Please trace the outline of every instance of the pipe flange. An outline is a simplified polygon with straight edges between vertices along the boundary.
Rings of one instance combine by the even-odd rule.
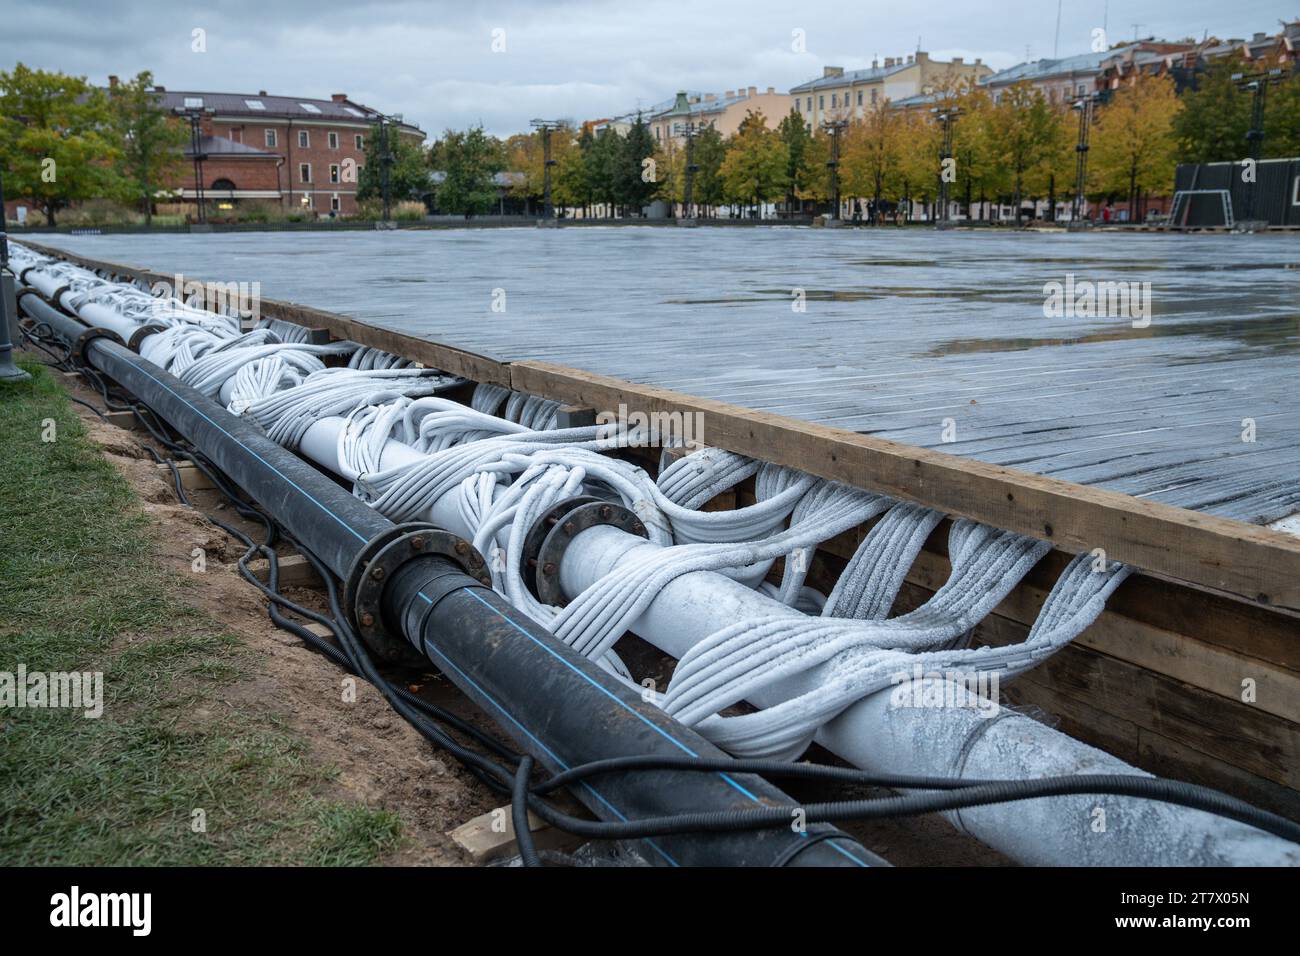
[[[100,338],[107,338],[120,346],[124,344],[119,334],[112,330],[105,328],[89,327],[79,335],[75,342],[71,342],[71,354],[77,358],[83,365],[91,365],[87,353],[89,346],[96,340]]]
[[[393,635],[384,625],[381,601],[384,587],[407,561],[423,555],[441,555],[459,566],[469,575],[490,588],[491,577],[483,557],[468,541],[428,523],[412,522],[397,525],[375,536],[360,551],[349,569],[344,588],[344,605],[351,615],[353,625],[367,645],[386,661],[407,666],[427,665],[427,659],[399,633]]]
[[[61,296],[66,292],[72,291],[72,284],[64,284],[56,289],[51,295],[48,300],[52,306],[67,315],[74,318],[80,318],[75,313],[64,306],[61,300]]]
[[[524,577],[534,582],[536,596],[544,603],[564,607],[568,602],[561,590],[559,571],[564,554],[572,540],[581,532],[600,525],[609,525],[629,533],[648,539],[648,532],[642,521],[630,510],[618,503],[601,500],[588,501],[572,508],[572,501],[563,504],[569,507],[549,529],[537,551],[535,573]]]
[[[602,499],[591,496],[577,496],[560,502],[549,509],[536,520],[525,536],[519,560],[519,569],[526,586],[535,597],[539,597],[536,577],[541,564],[539,557],[543,543],[552,530],[567,514],[578,506],[594,503],[601,503]]]
[[[146,337],[166,331],[166,326],[155,324],[141,326],[133,333],[130,339],[126,344],[129,349],[134,352],[139,353],[141,344]]]

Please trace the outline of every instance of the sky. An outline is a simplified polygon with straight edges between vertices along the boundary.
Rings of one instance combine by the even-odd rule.
[[[126,77],[147,69],[167,89],[272,94],[325,98],[340,92],[371,107],[401,115],[435,137],[443,130],[479,124],[501,137],[526,129],[531,118],[583,120],[622,114],[670,99],[678,89],[718,93],[747,86],[787,88],[821,74],[825,64],[859,69],[880,58],[926,50],[933,58],[979,57],[997,70],[1028,59],[1087,52],[1099,27],[1112,43],[1139,35],[1165,38],[1248,37],[1255,32],[1276,33],[1280,19],[1300,19],[1300,0],[1061,0],[1058,35],[1058,0],[928,0],[918,2],[783,0],[509,0],[500,3],[460,2],[285,0],[214,0],[204,3],[97,0],[14,1],[0,13],[0,70],[18,63],[80,75],[105,85],[110,74]]]

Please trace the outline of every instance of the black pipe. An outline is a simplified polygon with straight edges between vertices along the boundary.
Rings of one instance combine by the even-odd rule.
[[[383,585],[381,611],[386,620],[493,716],[539,762],[556,771],[598,759],[628,755],[721,757],[722,753],[556,639],[446,557],[414,551]],[[338,575],[345,576],[374,538],[392,539],[397,526],[224,408],[122,345],[35,300],[30,314],[79,349],[87,363],[116,381],[172,425]],[[613,775],[596,787],[584,782],[573,791],[601,820],[620,820],[693,811],[724,811],[759,805],[796,806],[791,798],[757,776],[655,770]],[[701,865],[882,865],[883,861],[832,826],[813,824],[802,834],[790,829],[664,837],[653,841],[654,863]]]
[[[391,628],[399,629],[551,773],[618,754],[725,757],[721,751],[558,640],[502,598],[444,558],[431,556],[408,562],[391,579],[383,595]],[[595,811],[605,802],[630,819],[651,815],[651,805],[678,813],[696,812],[705,805],[726,811],[789,805],[793,825],[795,801],[765,780],[755,775],[662,771],[613,774],[597,782],[595,788],[575,788],[576,795]],[[724,860],[730,865],[884,865],[883,861],[833,827],[810,824],[802,834],[789,827],[759,832],[691,834],[646,840],[658,862],[674,865],[714,865]]]

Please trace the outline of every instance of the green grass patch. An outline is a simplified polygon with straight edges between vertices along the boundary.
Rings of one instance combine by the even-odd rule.
[[[367,865],[400,843],[400,820],[389,812],[319,798],[335,771],[310,761],[304,743],[271,713],[237,711],[222,700],[222,689],[240,681],[257,664],[233,634],[183,600],[185,582],[156,561],[147,519],[130,487],[94,446],[50,372],[36,362],[20,362],[34,376],[30,383],[0,385],[0,671],[103,671],[104,713],[99,719],[85,718],[80,710],[0,708],[0,863],[11,865],[248,865],[272,864]]]

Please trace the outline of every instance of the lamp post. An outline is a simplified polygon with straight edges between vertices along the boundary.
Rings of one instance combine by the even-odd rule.
[[[1258,163],[1261,157],[1264,134],[1263,122],[1268,85],[1282,81],[1282,69],[1275,69],[1270,71],[1251,74],[1233,74],[1231,78],[1238,89],[1253,93],[1251,127],[1246,136],[1249,147],[1249,157],[1251,165],[1251,176],[1246,193],[1245,212],[1242,221],[1243,227],[1250,230],[1256,228],[1253,222],[1258,176]]]
[[[683,199],[683,219],[693,223],[695,218],[693,214],[693,186],[694,176],[699,167],[694,162],[693,152],[695,135],[699,130],[694,122],[673,124],[673,134],[685,139],[686,151],[685,181]]]
[[[1086,206],[1084,195],[1086,189],[1087,169],[1087,154],[1089,150],[1090,130],[1095,94],[1089,93],[1080,97],[1072,104],[1072,108],[1079,113],[1079,126],[1076,147],[1076,180],[1070,227],[1077,229]]]
[[[551,132],[560,126],[559,121],[551,120],[535,119],[530,122],[531,127],[541,132],[543,151],[543,222],[551,222],[554,218],[551,188],[551,167],[557,165],[557,161],[551,159]]]
[[[8,253],[4,194],[2,176],[0,176],[0,381],[15,382],[24,381],[30,378],[29,374],[16,366],[12,354],[11,330],[7,291],[4,286],[8,268]]]
[[[935,108],[931,110],[942,124],[942,142],[940,152],[940,165],[939,188],[940,213],[939,224],[941,228],[949,223],[949,195],[946,162],[954,158],[953,145],[953,126],[960,113],[960,107],[953,106],[949,108]]]
[[[840,137],[842,132],[848,125],[848,120],[834,120],[821,123],[823,131],[829,132],[832,138],[831,158],[826,164],[831,172],[831,190],[833,198],[833,220],[838,222],[840,218],[841,202],[839,179],[838,173],[840,150]]]
[[[202,148],[202,118],[206,115],[211,116],[216,110],[187,102],[186,105],[174,108],[174,114],[186,118],[189,123],[191,132],[191,152],[194,171],[195,193],[197,208],[197,218],[200,225],[206,224],[206,217],[203,178],[203,162],[207,158]]]

